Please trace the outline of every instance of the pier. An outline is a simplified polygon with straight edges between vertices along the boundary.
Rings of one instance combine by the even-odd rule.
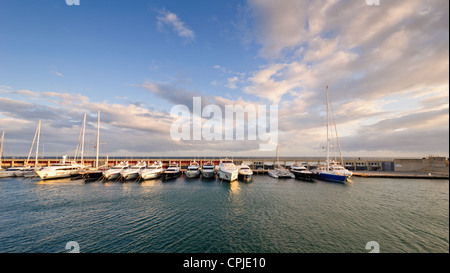
[[[449,174],[448,159],[441,157],[432,157],[417,159],[372,158],[344,158],[344,167],[353,172],[355,177],[401,178],[449,179]],[[104,166],[111,167],[118,164],[122,161],[128,161],[131,166],[141,161],[145,161],[149,166],[155,161],[161,161],[165,168],[171,163],[177,163],[183,173],[192,162],[197,161],[201,167],[209,161],[218,166],[222,157],[123,157],[103,158],[99,158],[99,166]],[[236,165],[244,164],[249,166],[253,171],[255,175],[262,175],[267,174],[268,170],[273,169],[277,166],[278,162],[274,158],[254,157],[230,157]],[[325,162],[326,158],[322,157],[282,157],[278,160],[280,165],[289,169],[292,164],[297,163],[304,164],[307,168],[312,169]],[[26,162],[26,158],[2,158],[1,167],[4,168],[25,166]],[[38,159],[37,166],[49,166],[53,164],[61,162],[62,158],[52,157]],[[95,166],[95,158],[89,157],[83,160],[83,164],[87,166]],[[28,166],[35,166],[35,160],[31,158],[28,162]],[[66,162],[75,161],[78,163],[82,163],[80,159],[76,160],[68,158]]]

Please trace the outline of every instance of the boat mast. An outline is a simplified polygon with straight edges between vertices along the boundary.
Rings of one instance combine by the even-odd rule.
[[[81,152],[81,165],[84,165],[84,149],[85,133],[86,118],[86,114],[85,112],[84,116],[82,128],[83,133],[82,134]]]
[[[335,120],[334,111],[332,105],[331,99],[330,97],[329,101],[332,115],[334,127],[336,138],[336,140],[338,145],[340,158],[342,166],[344,166],[343,158],[342,153],[341,147],[338,134],[337,128]],[[328,95],[329,97],[329,92]]]
[[[329,106],[328,97],[329,99],[328,93],[328,86],[326,86],[326,101],[327,119],[327,127],[326,125],[327,131],[327,171],[329,171],[329,141],[330,143],[329,134]]]
[[[278,148],[279,144],[277,141],[277,147],[276,151],[277,157],[277,164],[278,168],[280,168],[279,157],[279,146]]]
[[[100,110],[98,110],[98,119],[97,138],[96,155],[96,164],[95,168],[98,169],[99,150],[99,145],[100,145],[99,141],[100,127]]]
[[[5,132],[3,131],[1,139],[0,150],[0,170],[2,167],[2,158],[3,146],[4,134]]]
[[[42,121],[39,120],[37,129],[36,129],[35,133],[29,153],[27,159],[25,163],[25,166],[28,166],[28,164],[34,144],[36,140],[36,136],[38,135],[38,131],[41,131],[39,130],[40,126],[40,122]]]
[[[35,163],[35,167],[37,167],[38,163],[38,156],[39,146],[40,132],[41,124],[41,120],[39,120],[37,132],[37,139],[36,152]]]

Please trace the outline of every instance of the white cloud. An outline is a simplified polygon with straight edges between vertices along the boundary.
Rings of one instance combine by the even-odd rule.
[[[157,17],[157,25],[159,29],[160,29],[165,26],[171,27],[173,31],[177,33],[177,35],[189,41],[194,41],[195,39],[195,34],[193,30],[186,26],[184,22],[180,20],[180,19],[176,14],[171,12],[164,9],[163,9],[159,11],[159,15]]]
[[[298,152],[311,151],[307,146],[312,144],[308,137],[317,139],[313,132],[318,132],[323,124],[322,118],[325,110],[325,86],[329,85],[335,108],[339,131],[349,144],[353,141],[362,144],[351,148],[352,151],[383,151],[383,141],[372,141],[365,150],[363,144],[369,132],[390,143],[401,143],[401,137],[409,135],[408,145],[400,145],[395,151],[412,154],[414,142],[418,151],[432,150],[439,145],[447,147],[448,127],[443,127],[442,123],[448,122],[448,114],[423,114],[429,111],[448,111],[449,52],[448,47],[448,1],[386,1],[376,8],[366,5],[364,1],[302,1],[288,0],[279,2],[266,0],[258,1],[248,0],[248,6],[257,25],[254,40],[261,45],[259,56],[268,63],[248,74],[242,91],[280,104],[280,128],[292,136],[299,136],[307,142]],[[380,125],[392,124],[390,131],[378,131]],[[413,124],[418,117],[422,118],[421,125]],[[392,97],[397,97],[398,102],[393,102]],[[417,132],[417,142],[413,137]],[[292,138],[291,143],[298,143]],[[389,137],[395,138],[387,141]]]
[[[61,73],[56,71],[53,71],[51,72],[60,77],[64,77],[65,76]]]

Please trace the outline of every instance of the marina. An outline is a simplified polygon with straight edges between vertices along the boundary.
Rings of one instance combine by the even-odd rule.
[[[416,159],[374,158],[344,158],[345,165],[347,169],[352,170],[354,176],[402,178],[425,178],[448,179],[449,175],[448,170],[447,159],[443,157],[429,157],[431,158]],[[161,168],[167,168],[171,162],[176,162],[180,167],[180,172],[184,174],[191,162],[196,161],[201,167],[209,163],[215,166],[219,166],[221,158],[217,157],[150,157],[146,158],[142,157],[137,158],[129,157],[118,157],[106,159],[102,156],[99,160],[99,165],[108,168],[121,164],[135,165],[139,162],[144,161],[149,167],[156,161],[161,163]],[[236,165],[247,164],[255,175],[267,175],[269,170],[273,169],[277,163],[274,158],[255,157],[253,158],[234,157],[233,161]],[[300,161],[307,169],[312,169],[326,161],[325,157],[280,157],[280,165],[289,169]],[[12,167],[21,167],[25,166],[26,158],[3,158],[2,162],[2,166],[5,170]],[[60,163],[62,159],[54,158],[39,158],[37,165],[42,167]],[[84,164],[90,167],[94,167],[96,163],[96,158],[84,157]],[[406,162],[414,161],[414,168],[409,168]],[[394,166],[399,164],[402,163],[401,167],[396,167],[397,171],[394,170]],[[29,162],[33,166],[35,162],[32,158]],[[82,164],[79,160],[77,164]],[[420,165],[416,164],[420,161]],[[400,169],[408,169],[404,171]]]

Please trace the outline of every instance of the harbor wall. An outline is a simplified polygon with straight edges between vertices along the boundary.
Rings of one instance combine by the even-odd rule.
[[[394,159],[394,167],[396,172],[408,172],[412,171],[427,172],[435,172],[448,173],[449,171],[448,159],[444,157],[430,156],[430,157],[419,159]]]
[[[437,172],[448,173],[448,160],[444,157],[427,157],[429,158],[413,159],[373,158],[344,158],[344,165],[348,170],[355,171],[410,172],[412,171],[425,172]],[[107,164],[110,167],[118,164],[122,161],[127,161],[131,164],[135,164],[140,161],[144,161],[150,164],[157,160],[161,160],[164,166],[168,166],[170,162],[177,162],[184,170],[192,161],[196,161],[201,165],[211,162],[217,166],[220,162],[220,157],[202,157],[204,158],[186,157],[160,158],[152,157],[147,158],[141,157],[137,158],[127,157],[117,157],[108,159],[104,158],[99,159],[99,166],[103,166]],[[278,165],[275,158],[258,158],[232,158],[237,165],[243,163],[250,166],[254,170],[261,169],[265,170],[272,169]],[[320,157],[316,158],[308,157],[284,157],[279,160],[281,166],[289,167],[294,163],[300,163],[304,164],[310,168],[315,168],[316,166],[325,162],[325,158]],[[24,166],[27,160],[23,158],[3,158],[1,167],[6,168],[17,166]],[[61,158],[43,158],[38,160],[38,166],[48,166],[60,162]],[[95,165],[95,158],[84,158],[84,165],[91,166]],[[35,165],[34,158],[27,163],[31,166]],[[82,163],[78,159],[76,163]]]

